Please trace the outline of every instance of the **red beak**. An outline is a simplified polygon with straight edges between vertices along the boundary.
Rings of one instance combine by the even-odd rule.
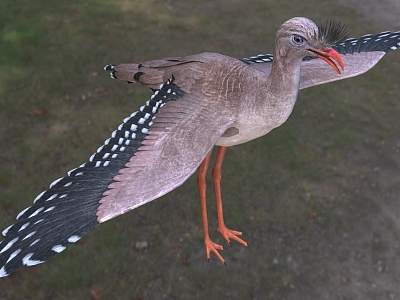
[[[319,51],[321,50],[309,49],[307,50],[310,51],[316,54],[318,58],[322,59],[335,69],[336,72],[340,74],[341,73],[338,67],[333,60],[335,60],[340,66],[343,71],[344,69],[344,64],[340,55],[337,51],[331,48],[330,48]]]

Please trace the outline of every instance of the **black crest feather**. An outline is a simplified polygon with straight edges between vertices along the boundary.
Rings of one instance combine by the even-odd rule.
[[[329,45],[329,47],[337,43],[344,41],[348,36],[348,32],[346,26],[336,21],[331,20],[324,23],[323,23],[318,26],[319,33],[318,34],[318,39],[320,43],[328,47]]]

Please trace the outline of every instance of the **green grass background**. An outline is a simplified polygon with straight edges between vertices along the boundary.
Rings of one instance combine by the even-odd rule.
[[[226,221],[229,227],[243,231],[252,248],[244,248],[237,244],[223,253],[229,267],[222,266],[214,256],[207,265],[204,252],[199,204],[195,177],[168,195],[104,224],[66,251],[40,266],[22,269],[13,275],[0,280],[0,299],[287,299],[299,299],[312,293],[315,267],[312,262],[299,266],[310,275],[298,276],[296,272],[276,262],[302,251],[312,256],[312,245],[321,240],[328,245],[345,231],[351,232],[353,226],[334,207],[350,205],[353,193],[352,180],[369,172],[363,165],[362,147],[366,137],[373,141],[382,141],[398,134],[399,96],[400,53],[391,53],[366,75],[302,91],[293,113],[286,123],[263,138],[229,149],[223,167],[223,191]],[[374,28],[371,23],[360,22],[362,16],[332,1],[263,0],[239,1],[232,0],[204,1],[140,0],[96,1],[2,0],[0,7],[0,228],[6,228],[20,211],[31,204],[33,199],[53,181],[87,160],[126,116],[140,107],[151,95],[144,87],[111,80],[102,68],[105,64],[193,54],[203,51],[213,51],[240,58],[263,53],[272,53],[275,31],[286,20],[295,16],[305,16],[319,23],[333,18],[348,25],[351,36],[357,37],[370,32],[375,33],[393,28]],[[211,230],[217,224],[211,189],[209,193],[209,216]],[[147,240],[150,247],[136,250],[135,242]],[[213,240],[223,243],[222,238],[212,232]],[[280,238],[287,235],[290,243],[282,243]],[[319,218],[310,218],[314,212]]]

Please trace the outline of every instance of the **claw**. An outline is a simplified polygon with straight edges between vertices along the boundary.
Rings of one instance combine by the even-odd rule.
[[[231,243],[230,239],[232,239],[245,246],[248,246],[247,242],[246,242],[237,236],[242,235],[242,232],[237,231],[229,229],[224,225],[220,225],[216,230],[220,233],[230,246],[232,246]]]
[[[223,263],[224,265],[225,261],[218,251],[219,250],[224,250],[224,247],[211,241],[211,240],[209,237],[205,239],[206,252],[206,256],[208,261],[210,260],[210,253],[213,252],[221,262],[222,263]]]

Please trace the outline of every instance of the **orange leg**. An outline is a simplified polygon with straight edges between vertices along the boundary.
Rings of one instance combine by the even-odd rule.
[[[203,162],[201,164],[199,168],[198,180],[197,181],[200,197],[201,210],[202,218],[202,223],[204,234],[204,241],[206,249],[206,255],[208,262],[210,258],[210,252],[213,252],[218,258],[221,262],[225,264],[224,260],[217,250],[223,250],[223,246],[212,242],[209,236],[208,225],[207,211],[206,204],[206,190],[207,186],[206,181],[206,175],[210,160],[211,155],[212,153],[212,149],[207,155]]]
[[[212,171],[213,180],[215,193],[218,222],[218,228],[215,230],[219,232],[230,245],[230,238],[248,247],[248,244],[237,236],[243,234],[240,232],[228,229],[225,225],[223,215],[222,203],[220,183],[222,177],[221,168],[224,156],[226,151],[226,147],[218,147],[216,162]],[[210,253],[213,252],[222,263],[226,265],[225,261],[218,251],[224,249],[224,247],[211,241],[209,235],[206,202],[206,175],[209,164],[212,151],[212,149],[201,164],[199,168],[198,180],[197,181],[199,191],[202,217],[202,222],[204,234],[204,241],[206,249],[206,256],[209,261],[210,257]]]
[[[231,230],[226,227],[224,222],[222,202],[220,183],[222,178],[222,173],[221,169],[223,160],[226,152],[226,147],[219,146],[217,153],[216,161],[214,166],[212,172],[213,181],[215,194],[217,215],[218,219],[218,227],[216,231],[220,232],[229,245],[231,245],[230,239],[234,240],[245,246],[248,246],[248,244],[237,236],[242,234],[242,232]]]

